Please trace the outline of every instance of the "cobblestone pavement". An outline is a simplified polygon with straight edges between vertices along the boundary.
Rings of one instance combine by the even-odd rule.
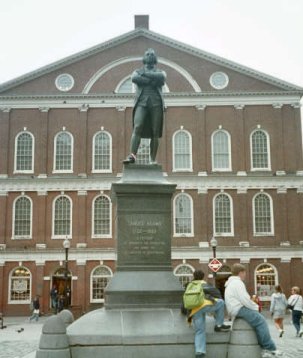
[[[10,317],[5,319],[4,324],[7,325],[7,329],[0,330],[0,358],[35,358],[35,352],[38,347],[42,326],[46,319],[45,317],[41,318],[38,323],[34,322],[30,323],[25,317]],[[285,320],[285,333],[283,338],[279,338],[277,330],[275,328],[271,319],[267,319],[273,339],[276,343],[279,350],[283,351],[285,358],[303,358],[303,338],[299,338],[295,337],[295,330],[290,321],[290,315]],[[25,330],[19,333],[21,327]]]

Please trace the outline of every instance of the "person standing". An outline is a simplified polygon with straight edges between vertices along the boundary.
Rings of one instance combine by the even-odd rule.
[[[58,306],[58,291],[56,285],[53,285],[53,286],[50,292],[51,301],[51,305],[54,310],[54,313],[57,314]]]
[[[32,315],[29,319],[31,322],[34,318],[36,321],[37,322],[39,318],[40,308],[39,296],[35,296],[35,297],[32,303],[33,303],[33,310]]]
[[[259,308],[257,304],[251,300],[250,296],[247,291],[244,283],[246,276],[246,268],[241,264],[234,264],[231,270],[232,274],[225,284],[225,301],[228,312],[232,318],[242,318],[252,326],[256,332],[258,342],[262,349],[262,358],[277,357],[281,357],[284,355],[276,349],[276,346],[270,335],[269,329],[266,320],[259,312]]]
[[[202,270],[196,270],[193,275],[194,277],[194,281],[200,281],[205,294],[205,298],[201,306],[192,309],[189,315],[189,322],[192,322],[195,330],[195,347],[196,357],[206,357],[206,342],[205,321],[205,317],[206,313],[214,313],[215,320],[216,324],[214,328],[215,332],[227,332],[230,330],[230,326],[224,324],[224,302],[222,299],[210,298],[211,293],[209,294],[206,292],[211,292],[210,287],[204,280],[203,282],[204,274]]]
[[[303,335],[303,331],[301,331],[300,327],[300,323],[302,315],[303,309],[303,299],[301,295],[301,291],[299,287],[295,286],[291,288],[291,293],[292,293],[288,300],[288,306],[292,311],[292,321],[294,326],[296,330],[296,336],[298,337],[302,337]],[[292,307],[294,308],[290,308],[290,306]]]
[[[274,320],[275,326],[278,329],[279,333],[279,337],[282,337],[284,333],[284,327],[283,322],[287,305],[287,300],[285,295],[280,285],[276,285],[278,286],[275,286],[275,293],[272,294],[271,299],[270,311]]]

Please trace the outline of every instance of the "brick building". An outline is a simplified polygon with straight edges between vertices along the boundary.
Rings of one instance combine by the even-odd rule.
[[[216,277],[217,286],[222,287],[233,263],[240,262],[247,264],[249,291],[258,293],[264,301],[268,301],[274,285],[280,282],[288,295],[291,285],[303,285],[303,169],[300,103],[303,89],[267,75],[155,33],[148,29],[148,16],[137,16],[134,31],[0,85],[0,311],[8,315],[28,314],[30,299],[36,294],[41,295],[43,313],[50,310],[49,291],[54,283],[62,290],[64,283],[64,258],[63,239],[70,238],[68,286],[71,290],[71,304],[86,311],[103,304],[103,290],[115,270],[115,245],[114,204],[111,200],[111,184],[121,177],[123,159],[127,156],[132,126],[133,86],[129,77],[133,70],[142,66],[141,59],[146,48],[153,47],[159,56],[158,66],[167,72],[167,85],[163,88],[166,108],[163,136],[157,158],[170,182],[177,183],[177,190],[173,199],[172,267],[183,283],[190,278],[195,267],[201,267],[207,272],[207,264],[212,254],[209,242],[213,236],[218,240],[217,257],[225,264]],[[139,157],[140,163],[148,160],[148,143],[143,141]]]

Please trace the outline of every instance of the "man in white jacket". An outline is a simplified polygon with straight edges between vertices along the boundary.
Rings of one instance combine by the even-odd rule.
[[[258,311],[258,305],[252,301],[246,289],[244,282],[246,275],[246,268],[241,264],[234,264],[232,267],[232,275],[225,284],[225,301],[228,312],[233,319],[237,317],[245,320],[255,329],[257,336],[258,342],[263,350],[262,357],[283,357],[282,353],[276,350],[276,346],[270,335],[267,323],[265,319]]]

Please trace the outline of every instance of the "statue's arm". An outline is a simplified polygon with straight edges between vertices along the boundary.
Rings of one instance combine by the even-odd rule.
[[[148,84],[151,82],[151,79],[138,73],[138,71],[134,71],[131,78],[133,82],[139,86],[141,85]]]
[[[153,72],[148,72],[144,73],[144,76],[152,80],[152,82],[158,86],[163,86],[165,83],[166,78],[166,74],[165,71],[151,71]]]

